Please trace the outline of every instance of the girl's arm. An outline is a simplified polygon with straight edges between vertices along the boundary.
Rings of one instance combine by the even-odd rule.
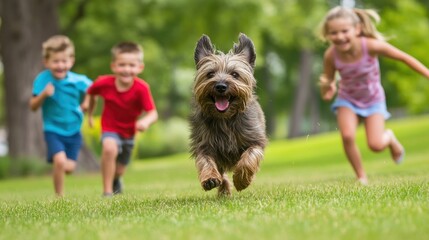
[[[156,109],[155,109],[146,113],[141,119],[137,121],[136,125],[136,129],[139,131],[144,131],[148,129],[150,125],[154,123],[158,118],[158,114]]]
[[[331,47],[329,48],[328,48],[324,55],[324,71],[322,75],[321,75],[319,79],[319,83],[322,99],[326,101],[331,100],[334,96],[336,92],[336,88],[335,75],[336,70],[334,65],[333,48]]]
[[[368,44],[369,50],[372,55],[381,55],[396,60],[400,61],[404,63],[410,67],[410,68],[419,73],[428,79],[429,79],[429,69],[425,66],[422,63],[412,56],[404,52],[390,44],[384,41],[377,40],[373,39],[368,39]]]
[[[46,98],[51,96],[54,95],[55,89],[55,87],[50,83],[48,84],[47,84],[45,88],[39,95],[35,96],[32,97],[29,102],[29,106],[32,111],[36,111],[43,103]]]

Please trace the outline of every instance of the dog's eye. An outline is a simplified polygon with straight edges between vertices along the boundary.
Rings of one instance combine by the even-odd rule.
[[[236,79],[240,78],[239,77],[239,74],[236,72],[232,72],[231,75]]]
[[[215,72],[211,71],[212,72],[207,73],[207,78],[213,78],[215,76]]]

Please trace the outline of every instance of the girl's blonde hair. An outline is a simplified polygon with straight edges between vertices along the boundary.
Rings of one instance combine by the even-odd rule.
[[[334,19],[341,18],[346,18],[350,19],[355,26],[360,25],[361,27],[361,36],[382,40],[385,40],[384,36],[379,32],[375,26],[375,23],[378,23],[380,21],[380,17],[376,11],[371,9],[365,9],[349,8],[338,6],[329,11],[321,23],[319,37],[326,42],[329,29],[328,28],[328,22]]]
[[[42,54],[44,59],[48,59],[52,53],[54,53],[66,51],[71,56],[69,57],[74,57],[75,53],[74,46],[73,42],[66,36],[62,35],[56,35],[51,37],[42,44]]]

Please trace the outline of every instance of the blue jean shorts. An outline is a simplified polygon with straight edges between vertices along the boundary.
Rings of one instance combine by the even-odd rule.
[[[114,138],[118,146],[118,155],[116,161],[122,164],[123,165],[128,165],[130,161],[134,145],[134,138],[124,138],[119,135],[119,134],[112,132],[103,132],[102,134],[101,141],[102,141],[106,138]]]
[[[77,161],[78,156],[80,149],[82,145],[82,137],[80,132],[77,133],[71,136],[64,136],[51,132],[44,132],[44,136],[47,147],[47,159],[48,163],[53,163],[53,156],[58,153],[64,151],[68,159],[72,160]]]
[[[364,118],[374,114],[382,114],[384,118],[385,119],[386,119],[390,118],[391,114],[387,111],[386,103],[385,101],[377,103],[374,104],[367,108],[361,108],[355,105],[349,101],[341,98],[337,98],[331,106],[331,110],[336,114],[337,112],[337,108],[340,107],[346,107],[350,109],[359,116]]]

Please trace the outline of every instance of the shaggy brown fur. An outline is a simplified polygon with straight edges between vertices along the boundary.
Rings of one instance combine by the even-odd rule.
[[[241,191],[249,186],[259,168],[260,161],[262,160],[267,139],[265,131],[265,118],[254,91],[256,87],[256,81],[253,75],[256,56],[253,43],[246,35],[240,34],[238,44],[234,44],[233,48],[226,54],[215,50],[209,38],[203,35],[197,44],[194,56],[197,70],[193,90],[193,110],[190,121],[191,127],[191,153],[195,159],[201,185],[205,191],[218,187],[218,196],[231,195],[231,185],[226,174],[229,170],[233,172],[233,182],[236,190]]]

